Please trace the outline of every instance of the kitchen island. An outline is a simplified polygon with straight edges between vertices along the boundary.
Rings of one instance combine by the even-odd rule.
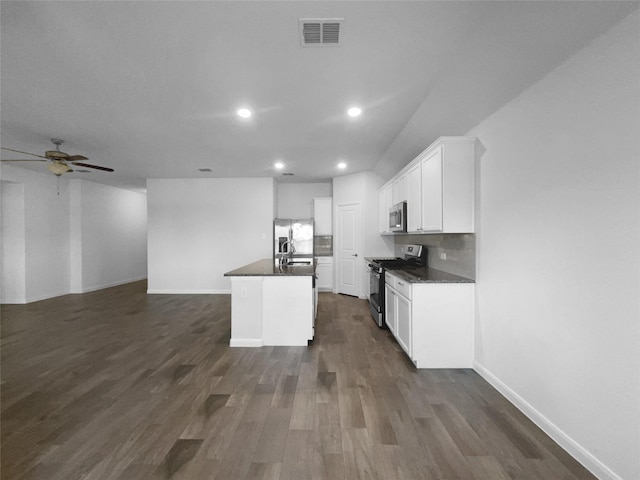
[[[301,264],[281,266],[273,259],[263,259],[223,274],[231,279],[232,288],[231,335],[230,347],[259,347],[264,345],[285,346],[306,346],[314,334],[314,323],[317,299],[315,287],[315,263],[312,258],[307,265]]]

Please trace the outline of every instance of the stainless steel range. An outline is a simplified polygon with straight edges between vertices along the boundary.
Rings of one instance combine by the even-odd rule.
[[[410,268],[423,267],[427,265],[427,250],[426,246],[420,245],[404,245],[405,254],[404,258],[378,258],[370,259],[368,263],[369,278],[370,284],[369,305],[372,316],[377,325],[382,328],[386,326],[385,319],[385,304],[384,300],[385,294],[385,269],[390,268]]]

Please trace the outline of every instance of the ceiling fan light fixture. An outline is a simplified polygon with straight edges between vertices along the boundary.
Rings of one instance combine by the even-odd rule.
[[[54,163],[50,164],[47,168],[53,173],[57,176],[59,176],[72,170],[68,165],[62,162],[58,161],[54,161]]]
[[[52,151],[46,151],[44,155],[48,158],[55,159],[60,159],[70,157],[67,153],[56,150]]]

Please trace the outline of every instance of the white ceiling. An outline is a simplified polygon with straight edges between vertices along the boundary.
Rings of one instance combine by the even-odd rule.
[[[278,181],[321,182],[342,174],[374,169],[387,178],[440,135],[461,135],[639,5],[635,2],[336,1],[268,1],[2,2],[1,7],[1,146],[38,153],[51,149],[50,137],[64,138],[63,152],[86,155],[91,163],[115,168],[115,172],[72,173],[68,175],[132,189],[144,188],[146,178],[226,177],[277,177]],[[299,41],[298,18],[344,17],[341,47],[302,48]],[[248,122],[237,117],[234,111],[246,104],[256,112]],[[346,117],[347,107],[361,105],[364,114],[356,120]],[[283,177],[272,166],[281,159],[293,177]],[[11,165],[44,170],[41,162]],[[349,163],[344,173],[335,169],[339,160]],[[2,151],[2,158],[26,157]],[[212,168],[212,173],[199,173],[198,168]]]

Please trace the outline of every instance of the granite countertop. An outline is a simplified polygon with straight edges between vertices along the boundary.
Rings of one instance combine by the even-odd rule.
[[[279,267],[273,258],[269,258],[260,260],[231,271],[224,274],[224,276],[311,276],[315,274],[316,263],[311,257],[311,265],[299,265]]]
[[[410,283],[475,283],[475,280],[446,272],[428,267],[423,267],[419,268],[387,268],[386,271]]]

